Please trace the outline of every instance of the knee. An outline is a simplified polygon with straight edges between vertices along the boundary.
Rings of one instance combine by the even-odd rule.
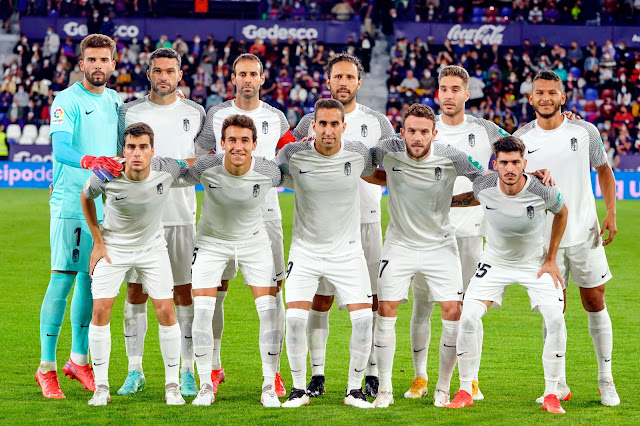
[[[331,308],[333,301],[333,296],[329,296],[315,295],[313,300],[312,309],[316,311],[326,312]]]
[[[453,303],[441,303],[442,317],[445,320],[452,321],[456,321],[460,320],[461,314],[460,304],[455,302]]]
[[[148,295],[143,293],[141,284],[129,283],[127,285],[127,301],[131,304],[142,304],[147,302]]]
[[[587,292],[582,295],[582,303],[585,311],[590,312],[598,312],[604,309],[605,305],[604,297],[604,293],[598,292]]]
[[[190,306],[193,302],[191,290],[191,284],[185,284],[187,285],[175,286],[174,289],[174,301],[176,305],[185,306]]]
[[[390,303],[384,302],[380,302],[377,311],[379,316],[386,317],[395,317],[397,314],[397,307]]]
[[[156,307],[156,314],[160,325],[167,326],[173,325],[177,322],[174,309],[173,310],[173,305],[170,300],[166,302],[168,303],[163,303]]]

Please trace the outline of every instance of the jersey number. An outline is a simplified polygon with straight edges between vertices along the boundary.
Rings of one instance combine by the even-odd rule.
[[[475,277],[479,278],[483,278],[491,267],[491,265],[485,264],[480,264],[479,262],[478,267],[475,276]]]
[[[287,265],[286,274],[285,280],[286,278],[287,280],[291,272],[293,266],[293,262],[291,261],[289,261]]]
[[[76,246],[79,246],[80,244],[81,233],[81,229],[82,228],[78,227],[74,229],[74,234],[77,234],[76,241]]]
[[[196,260],[198,249],[198,247],[195,247],[193,253],[192,265],[194,265]]]
[[[76,264],[79,260],[79,256],[80,252],[79,250],[81,234],[81,229],[82,228],[78,227],[74,229],[74,234],[77,234],[76,239],[76,247],[72,252],[72,261]]]
[[[380,279],[382,275],[384,270],[388,264],[390,262],[387,260],[380,260],[380,266],[381,264],[380,270],[379,277]]]

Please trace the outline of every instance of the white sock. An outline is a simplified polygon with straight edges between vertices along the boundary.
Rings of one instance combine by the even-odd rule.
[[[486,314],[487,310],[485,304],[477,300],[470,299],[465,301],[464,309],[459,324],[459,330],[456,344],[458,356],[457,357],[460,381],[460,389],[472,394],[472,384],[479,360],[479,355],[477,334],[482,322],[481,318]]]
[[[324,369],[326,357],[326,348],[329,332],[329,311],[323,312],[311,309],[309,312],[307,327],[307,332],[309,347],[309,354],[312,370],[312,375],[324,375]]]
[[[131,304],[125,300],[124,313],[124,321],[123,319],[126,352],[129,364],[128,371],[137,371],[143,374],[142,364],[142,360],[144,349],[144,342],[148,326],[147,317],[147,303],[137,304]]]
[[[212,322],[213,334],[212,370],[218,370],[222,368],[220,355],[221,347],[221,341],[224,328],[224,302],[227,292],[225,291],[217,291],[215,311]]]
[[[566,380],[566,366],[565,368],[566,361],[564,358],[562,361],[562,370],[560,374],[559,380],[558,382],[560,386],[568,387]],[[547,332],[545,321],[543,321],[542,327],[543,341],[543,345],[546,344]],[[567,341],[567,334],[566,323],[565,321],[563,329],[565,342]]]
[[[365,370],[371,350],[373,317],[371,309],[363,309],[350,312],[350,316],[352,327],[350,342],[350,358],[347,394],[352,390],[361,388]]]
[[[282,289],[276,293],[276,301],[277,317],[276,322],[277,328],[280,333],[280,339],[279,348],[280,354],[278,358],[278,362],[276,370],[278,374],[280,371],[280,361],[284,348],[285,327],[286,319],[286,311],[285,306],[282,295]]]
[[[274,296],[265,295],[255,299],[255,305],[260,320],[259,341],[259,345],[262,361],[263,387],[270,385],[275,385],[275,376],[280,354],[280,334],[277,325],[277,308],[276,301]]]
[[[430,317],[435,305],[435,302],[428,302],[428,292],[418,289],[414,285],[413,290],[413,308],[410,326],[410,335],[414,372],[414,378],[421,377],[426,380],[428,379],[427,370],[427,363],[429,346],[431,335]]]
[[[398,317],[387,317],[379,316],[376,322],[373,339],[377,352],[377,356],[379,376],[379,392],[385,391],[388,392],[393,392],[392,383],[392,371],[396,345],[395,325]]]
[[[181,337],[181,329],[177,322],[171,326],[165,326],[159,325],[159,342],[162,356],[165,367],[165,385],[174,384],[179,384],[180,343]]]
[[[478,357],[476,362],[476,366],[474,374],[474,380],[478,382],[479,367],[481,362],[484,332],[483,327],[483,323],[481,320],[478,322],[478,326],[476,334],[478,354]]]
[[[56,361],[41,361],[39,367],[40,373],[45,374],[51,371],[57,371],[57,365]]]
[[[378,377],[379,373],[377,362],[377,351],[372,339],[370,355],[369,356],[367,366],[365,372],[365,376],[371,376]],[[379,317],[378,312],[374,310],[372,320],[372,336],[375,329],[376,323]]]
[[[544,396],[551,394],[558,394],[558,382],[563,371],[564,371],[566,346],[565,327],[564,316],[562,312],[562,307],[541,305],[539,310],[546,325],[547,337],[544,344],[542,359],[545,381],[545,389]]]
[[[82,366],[86,366],[89,362],[89,355],[80,354],[72,352],[71,351],[70,357],[71,361],[77,365]]]
[[[192,327],[194,312],[193,304],[186,306],[175,305],[175,309],[180,331],[180,355],[182,362],[180,373],[190,372],[194,374],[194,359],[193,350]]]
[[[108,375],[111,347],[111,341],[110,324],[103,326],[98,326],[91,323],[89,326],[89,342],[96,386],[100,385],[109,387]]]
[[[216,305],[216,297],[196,296],[194,299],[194,317],[192,329],[192,335],[195,359],[198,371],[201,386],[205,384],[212,386],[211,373],[212,354],[214,346],[214,341],[212,327],[212,321]]]
[[[307,339],[306,330],[309,313],[307,310],[288,308],[286,314],[286,348],[293,381],[293,387],[302,390],[306,389],[306,369],[307,347]]]
[[[456,342],[458,331],[459,321],[450,321],[442,319],[442,331],[440,343],[440,349],[439,376],[436,388],[449,393],[451,377],[456,363]]]
[[[613,344],[612,323],[606,307],[600,312],[587,312],[589,331],[593,342],[598,364],[598,381],[613,381],[611,364]]]

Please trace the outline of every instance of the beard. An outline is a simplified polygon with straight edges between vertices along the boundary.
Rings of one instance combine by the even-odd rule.
[[[411,149],[407,149],[406,151],[408,156],[413,159],[416,160],[420,159],[427,155],[430,150],[431,146],[431,142],[425,145],[426,146],[422,149],[423,150],[414,155]]]
[[[331,95],[333,99],[337,100],[343,104],[343,106],[345,106],[352,102],[356,96],[356,92],[350,93],[350,96],[345,100],[341,100],[338,96],[338,91],[331,91]]]
[[[548,119],[552,117],[557,113],[560,108],[560,104],[556,105],[554,105],[554,109],[553,112],[547,114],[540,112],[534,105],[534,110],[538,116],[539,115],[541,118],[545,119]]]
[[[106,73],[101,72],[103,75],[102,80],[99,80],[95,78],[87,71],[85,71],[84,74],[85,78],[88,82],[94,86],[103,86],[107,84],[108,80]],[[96,73],[95,71],[94,74]]]
[[[152,84],[152,90],[157,94],[161,96],[165,96],[170,94],[176,91],[177,87],[177,85],[171,85],[169,82],[169,89],[167,89],[163,91],[157,88],[158,87]]]
[[[258,94],[259,88],[258,88],[251,86],[252,90],[251,92],[245,92],[242,87],[240,90],[238,90],[239,95],[246,99],[251,99],[255,97]]]

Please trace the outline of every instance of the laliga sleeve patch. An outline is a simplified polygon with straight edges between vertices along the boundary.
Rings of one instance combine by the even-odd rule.
[[[64,121],[64,117],[65,113],[63,109],[64,108],[58,107],[52,112],[51,117],[51,124],[62,124]]]

